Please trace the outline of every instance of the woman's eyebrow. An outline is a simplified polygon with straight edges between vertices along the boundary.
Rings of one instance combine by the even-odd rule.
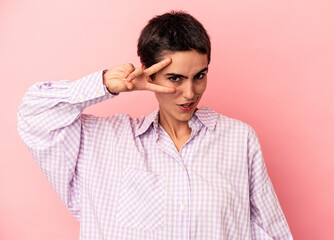
[[[204,72],[208,70],[208,67],[205,67],[205,68],[198,72],[196,75],[200,73]]]
[[[168,73],[164,75],[167,76],[172,76],[180,78],[189,78],[185,76],[180,74],[172,73]]]
[[[181,74],[173,73],[166,73],[165,76],[173,76],[181,78],[186,78],[187,80],[188,77]],[[208,69],[206,66],[205,68],[201,70],[197,73],[194,75],[198,75],[200,73],[207,71]]]

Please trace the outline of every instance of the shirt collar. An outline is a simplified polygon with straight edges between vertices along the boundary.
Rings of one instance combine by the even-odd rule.
[[[136,134],[135,135],[136,137],[146,132],[152,124],[156,132],[157,131],[159,116],[158,118],[159,109],[157,109],[148,116],[143,118],[143,119],[139,125],[138,126],[136,130]]]
[[[219,114],[213,110],[207,107],[203,106],[194,113],[195,116],[199,119],[202,124],[210,130],[214,130],[215,127],[218,119]]]
[[[196,111],[195,112],[193,118],[192,116],[193,121],[199,120],[202,124],[210,130],[214,130],[215,127],[218,119],[218,113],[207,107],[202,107]],[[157,109],[148,116],[143,118],[143,119],[136,129],[136,133],[135,135],[136,137],[144,133],[149,129],[152,124],[154,129],[157,133],[159,118],[159,110]]]

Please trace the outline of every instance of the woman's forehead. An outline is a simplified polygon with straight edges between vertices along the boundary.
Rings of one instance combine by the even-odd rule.
[[[170,53],[166,53],[162,56],[162,60],[168,57],[172,59],[172,62],[161,71],[165,73],[171,71],[172,73],[176,73],[181,74],[185,73],[189,74],[190,73],[194,73],[194,74],[200,71],[205,68],[207,68],[208,64],[207,54],[203,54],[198,52],[194,50],[190,51],[179,51]]]

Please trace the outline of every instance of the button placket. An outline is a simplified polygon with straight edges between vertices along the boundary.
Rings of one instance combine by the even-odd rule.
[[[183,159],[181,155],[180,153],[177,159],[178,163],[179,171],[177,171],[178,178],[177,180],[179,181],[177,199],[176,205],[177,217],[179,222],[182,222],[182,228],[180,228],[180,232],[179,233],[181,237],[182,235],[182,239],[187,239],[188,231],[189,233],[190,221],[190,211],[189,213],[190,207],[190,180],[188,171],[187,166],[185,163],[185,159]]]
[[[184,170],[186,170],[186,168],[184,164],[180,163],[181,168]]]

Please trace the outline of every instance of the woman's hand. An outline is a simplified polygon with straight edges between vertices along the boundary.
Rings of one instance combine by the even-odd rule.
[[[125,64],[113,67],[106,72],[103,77],[103,81],[109,92],[116,93],[128,91],[139,90],[148,90],[156,92],[169,93],[175,92],[174,88],[159,85],[152,83],[151,75],[156,73],[171,63],[171,58],[167,58],[157,63],[146,69],[144,69],[141,67],[136,68],[131,64]]]

